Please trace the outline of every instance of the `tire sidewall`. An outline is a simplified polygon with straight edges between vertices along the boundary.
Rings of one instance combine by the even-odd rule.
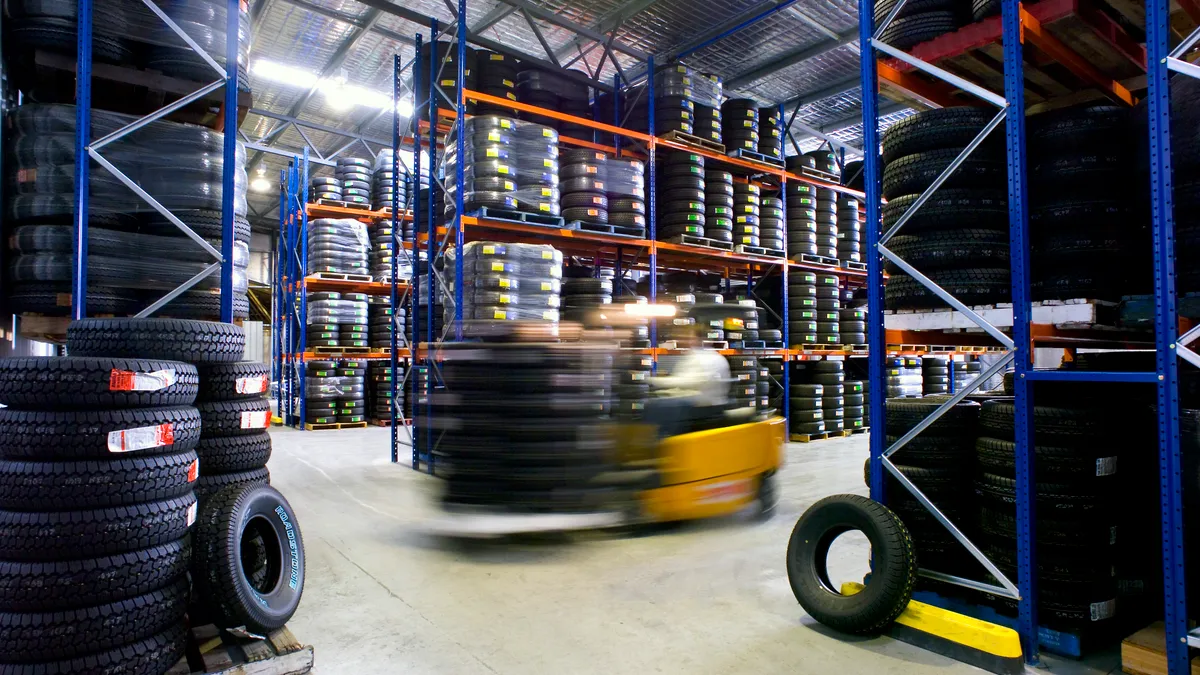
[[[295,611],[302,594],[305,575],[305,565],[301,535],[295,516],[290,506],[272,489],[257,489],[239,512],[236,527],[236,539],[231,541],[230,556],[236,591],[244,607],[263,626],[282,627]],[[263,595],[252,586],[246,576],[240,540],[247,527],[265,523],[275,539],[266,543],[268,550],[277,545],[280,558],[280,568],[271,592]]]

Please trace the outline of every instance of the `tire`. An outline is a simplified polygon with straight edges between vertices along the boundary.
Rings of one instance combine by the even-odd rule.
[[[960,229],[954,230],[925,232],[919,235],[902,235],[894,237],[887,246],[901,258],[924,273],[928,270],[958,267],[1002,268],[1009,265],[1009,238],[1006,232],[990,229]],[[885,268],[890,275],[896,273],[899,269],[889,259]]]
[[[994,190],[964,189],[951,189],[939,188],[904,225],[900,233],[909,234],[923,231],[961,227],[963,223],[970,223],[973,228],[999,229],[1007,233],[1009,214],[1005,192]],[[907,194],[888,201],[882,208],[883,230],[889,229],[915,202],[920,194]]]
[[[108,409],[190,405],[195,399],[198,386],[196,367],[183,362],[79,357],[30,357],[0,360],[0,403],[15,409]]]
[[[55,511],[92,509],[174,499],[189,494],[198,475],[197,454],[189,451],[181,454],[118,458],[108,461],[56,462],[0,461],[0,508],[15,511]]]
[[[856,495],[835,495],[818,501],[801,516],[791,534],[787,552],[787,573],[794,595],[807,613],[822,624],[846,633],[864,635],[878,633],[892,623],[906,607],[911,598],[917,571],[913,540],[897,515],[880,504]],[[830,585],[826,559],[834,539],[844,531],[860,530],[870,540],[874,572],[860,593],[846,596]]]
[[[217,474],[203,474],[197,483],[195,490],[196,496],[202,506],[210,497],[226,489],[233,487],[242,488],[260,485],[269,485],[270,481],[269,471],[266,467],[253,470],[233,473]],[[332,411],[327,417],[335,417]]]
[[[186,611],[189,587],[186,579],[178,577],[175,583],[141,596],[96,607],[52,612],[18,613],[0,613],[0,662],[35,661],[76,657],[96,653],[155,635],[182,621]]]
[[[991,304],[1011,301],[1010,269],[954,269],[933,271],[925,275],[967,306]],[[888,309],[920,309],[941,307],[946,303],[914,279],[906,275],[897,274],[892,276],[885,287],[885,304]]]
[[[904,195],[919,194],[928,187],[957,156],[961,150],[951,148],[907,155],[887,164],[883,174],[882,187],[884,196],[890,200]],[[947,179],[943,186],[947,188],[975,188],[998,189],[1004,187],[1006,165],[1004,161],[973,153],[959,166],[958,170]]]
[[[139,456],[183,453],[194,449],[200,437],[200,415],[194,407],[173,407],[141,409],[49,412],[0,409],[0,459],[37,461],[60,460],[112,459],[114,452],[136,452]],[[140,437],[121,436],[120,431],[156,427],[145,447],[138,449]]]
[[[252,471],[266,466],[272,454],[272,440],[266,431],[249,435],[203,438],[195,448],[200,460],[202,475],[212,475]]]
[[[1078,442],[1091,439],[1100,440],[1111,426],[1111,421],[1103,410],[1042,406],[1033,406],[1033,420],[1039,443],[1054,439],[1060,439],[1065,442]],[[979,420],[981,429],[988,435],[1003,440],[1012,440],[1014,436],[1014,426],[1015,404],[1007,401],[992,400],[985,401],[981,409]]]
[[[118,673],[133,675],[157,675],[168,671],[185,656],[186,632],[184,624],[180,622],[157,635],[100,653],[83,656],[74,659],[51,662],[0,665],[0,672],[4,675],[111,675]]]
[[[256,362],[241,362],[237,363],[206,364],[199,368],[200,386],[197,401],[215,401],[241,399],[259,396],[268,393],[270,386],[270,367],[265,364]]]
[[[0,559],[11,561],[45,561],[86,559],[156,547],[183,538],[194,519],[196,500],[191,494],[173,500],[98,510],[27,513],[0,511]]]
[[[970,143],[995,115],[991,109],[974,107],[948,107],[921,112],[904,119],[890,127],[884,135],[882,143],[882,161],[886,164],[906,155],[946,148],[953,148],[959,151]],[[1003,131],[993,131],[980,147],[975,152],[993,153],[1002,151]],[[906,3],[903,12],[908,13],[910,3]]]
[[[257,398],[229,401],[207,401],[198,403],[197,408],[200,412],[202,427],[201,435],[205,438],[255,434],[269,427],[270,423],[270,400],[261,396]]]
[[[889,24],[881,36],[881,41],[897,49],[905,50],[911,47],[939,36],[956,30],[958,25],[954,12],[946,11],[934,11],[914,15],[896,20]]]
[[[913,428],[944,403],[944,399],[932,398],[930,399],[889,399],[886,403],[886,423],[889,434],[902,435]],[[980,415],[981,405],[970,401],[964,401],[954,406],[923,431],[923,436],[974,437]]]
[[[222,627],[245,626],[255,632],[264,634],[283,627],[295,612],[302,596],[305,571],[303,543],[293,510],[281,494],[269,486],[225,489],[208,500],[199,519],[196,533],[193,578],[200,595],[216,624]],[[255,561],[245,558],[249,550],[242,543],[250,532],[262,539],[267,550],[280,557],[269,566],[269,574],[256,588],[246,574],[247,569],[253,569]]]
[[[93,607],[139,596],[165,587],[188,572],[191,556],[190,539],[184,538],[155,547],[96,559],[42,563],[0,562],[0,612],[32,612]]]
[[[1119,467],[1117,456],[1104,457],[1108,451],[1092,446],[1091,453],[1082,447],[1061,447],[1037,445],[1035,449],[1036,474],[1040,480],[1050,478],[1065,482],[1073,482],[1091,480],[1116,473]],[[980,468],[985,472],[1005,477],[1015,477],[1015,442],[985,436],[977,439],[975,445]]]
[[[74,356],[96,356],[161,359],[197,363],[226,363],[241,360],[245,346],[245,336],[241,327],[223,323],[173,319],[84,319],[70,323],[67,334],[68,351]]]

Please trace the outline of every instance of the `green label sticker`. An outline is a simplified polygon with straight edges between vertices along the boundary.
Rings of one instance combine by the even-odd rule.
[[[687,214],[687,220],[692,221],[699,221],[701,217],[699,214]]]
[[[719,215],[732,215],[732,210],[728,207],[718,206],[713,209],[714,214]]]
[[[684,232],[691,234],[696,234],[702,231],[699,226],[688,225],[684,227]]]
[[[693,166],[689,168],[690,173],[698,175],[702,173],[704,171],[698,167]]]
[[[814,317],[816,313],[807,311],[802,311],[801,314],[801,318],[809,319]]]
[[[801,301],[801,305],[807,307],[815,307],[815,298],[803,298]]]
[[[698,202],[688,202],[688,209],[691,210],[703,209],[705,204]]]

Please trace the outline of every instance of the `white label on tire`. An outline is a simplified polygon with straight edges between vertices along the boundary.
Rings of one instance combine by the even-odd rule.
[[[125,371],[113,369],[110,374],[109,391],[158,391],[168,388],[177,382],[177,375],[175,369],[169,369],[151,372],[145,372]]]
[[[198,502],[194,502],[188,509],[187,514],[187,527],[191,527],[196,522],[198,515]]]
[[[173,426],[170,422],[159,425],[128,429],[109,432],[107,442],[109,452],[116,453],[130,452],[171,445],[174,441]]]
[[[1117,457],[1108,457],[1104,458],[1098,458],[1096,461],[1096,476],[1104,476],[1116,474],[1117,469]]]
[[[240,427],[243,429],[261,429],[269,427],[270,417],[270,410],[263,411],[249,411],[241,413]]]
[[[1108,619],[1115,615],[1116,599],[1112,599],[1107,601],[1090,604],[1090,617],[1092,622]]]
[[[235,382],[235,389],[237,394],[257,394],[266,392],[269,385],[269,378],[266,374],[258,376],[237,378]]]

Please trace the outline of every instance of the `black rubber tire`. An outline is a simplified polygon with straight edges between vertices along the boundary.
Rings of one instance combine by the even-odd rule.
[[[786,563],[789,582],[798,601],[808,614],[821,623],[842,632],[862,635],[875,634],[887,628],[908,605],[916,581],[917,567],[914,541],[897,515],[880,504],[858,495],[834,495],[818,501],[799,518],[789,540]],[[871,543],[873,573],[860,593],[847,596],[832,588],[826,566],[830,547],[837,536],[851,530],[860,530]]]
[[[269,392],[271,371],[270,366],[257,362],[246,361],[235,363],[206,364],[199,367],[200,385],[197,401],[234,400],[261,396]]]
[[[196,531],[193,577],[198,593],[217,625],[223,627],[245,626],[255,632],[264,634],[283,627],[295,611],[301,599],[305,574],[303,542],[294,512],[281,494],[269,486],[225,489],[209,499],[200,514]],[[270,560],[268,576],[256,588],[246,574],[247,569],[253,569],[254,561],[245,559],[248,550],[242,543],[250,527],[264,542]]]
[[[954,269],[930,271],[927,276],[957,299],[969,306],[1009,302],[1011,295],[1010,269]],[[945,303],[913,278],[902,274],[897,274],[890,277],[885,288],[885,304],[888,309],[919,309],[943,307]]]
[[[198,474],[197,454],[190,451],[184,453],[144,457],[116,455],[111,461],[37,462],[0,460],[0,508],[15,511],[50,511],[83,510],[173,499],[190,493]]]
[[[167,586],[188,572],[191,556],[190,540],[185,538],[151,548],[95,559],[43,563],[33,562],[0,562],[0,612],[32,612],[91,607],[136,597]]]
[[[960,149],[948,148],[907,155],[887,164],[883,174],[882,185],[883,195],[890,200],[904,195],[918,194],[925,190],[960,153]],[[1004,188],[1006,164],[1003,158],[996,159],[977,152],[969,156],[943,184],[943,188],[983,188],[996,190]]]
[[[218,474],[203,474],[197,483],[195,490],[196,496],[202,507],[211,496],[231,487],[247,487],[270,484],[270,471],[264,467],[248,471]],[[327,416],[332,418],[337,416],[331,411]]]
[[[197,403],[197,408],[200,412],[202,423],[202,436],[206,438],[255,434],[269,427],[270,421],[270,402],[266,397],[228,401],[206,401]]]
[[[1075,408],[1044,406],[1034,406],[1033,417],[1038,442],[1044,443],[1053,439],[1077,443],[1084,440],[1102,438],[1111,424],[1105,411],[1095,408]],[[1015,404],[1009,401],[992,400],[984,402],[979,417],[980,428],[989,436],[1005,440],[1012,440],[1014,436],[1014,426]]]
[[[1110,453],[1104,449],[1093,446],[1067,446],[1063,447],[1036,445],[1035,450],[1036,474],[1040,480],[1051,478],[1063,483],[1092,480],[1111,475],[1118,471],[1119,464],[1116,456],[1104,457]],[[983,436],[978,438],[975,445],[980,469],[988,473],[1006,477],[1015,477],[1015,442]]]
[[[909,0],[895,18],[900,18],[917,14],[933,11],[954,9],[956,5],[955,0]],[[879,26],[897,2],[897,0],[881,0],[874,6],[875,26]]]
[[[72,659],[49,662],[0,665],[0,672],[4,675],[112,675],[118,673],[125,675],[158,675],[167,671],[185,656],[186,634],[185,625],[181,622],[154,636],[100,653],[90,654]]]
[[[906,50],[911,47],[939,36],[957,30],[958,24],[954,12],[946,11],[934,11],[917,14],[896,20],[889,24],[881,36],[881,41],[897,49]]]
[[[32,513],[0,511],[0,559],[11,561],[36,561],[79,560],[151,548],[178,540],[186,534],[194,517],[195,497],[190,494],[173,500],[97,510]]]
[[[950,267],[968,267],[1001,268],[1009,265],[1009,233],[993,229],[958,229],[942,231],[930,231],[917,235],[902,235],[894,237],[887,246],[901,258],[923,272],[929,269],[940,269]],[[889,259],[885,267],[889,274],[895,273],[898,269]]]
[[[907,234],[930,230],[961,227],[965,222],[976,228],[1001,229],[1007,233],[1008,217],[1007,197],[1003,191],[971,189],[940,189],[932,195],[903,227],[900,233]],[[907,194],[890,200],[882,208],[883,227],[886,231],[905,213],[918,198],[920,194]]]
[[[96,356],[163,359],[195,363],[227,363],[241,360],[245,347],[245,336],[241,327],[232,324],[176,319],[84,319],[70,323],[67,334],[68,352],[74,356]]]
[[[189,588],[186,578],[179,578],[173,584],[138,597],[115,602],[97,607],[41,613],[0,613],[0,662],[39,661],[77,657],[100,652],[149,637],[181,622],[186,612]]]
[[[946,148],[953,148],[959,151],[970,143],[995,115],[993,109],[977,107],[948,107],[920,112],[896,123],[887,130],[882,141],[882,161],[886,164],[906,155]],[[995,153],[1003,150],[1004,130],[994,130],[975,153]],[[907,2],[904,11],[910,9]]]
[[[108,409],[190,405],[195,400],[198,387],[197,367],[182,362],[80,357],[25,357],[0,360],[0,403],[15,409]],[[163,372],[159,377],[138,377],[135,383],[133,374],[146,375]],[[135,391],[135,387],[148,390]]]
[[[928,398],[926,399],[890,399],[886,401],[887,427],[888,434],[901,435],[912,429],[946,401],[942,398]],[[922,432],[922,436],[974,437],[980,415],[981,405],[971,401],[963,401],[950,409]]]
[[[269,433],[265,432],[235,436],[203,438],[197,446],[196,451],[200,459],[202,475],[211,475],[251,471],[266,466],[272,454],[272,443]]]
[[[114,450],[121,452],[121,438],[109,438],[110,433],[139,428],[169,425],[170,437],[160,436],[161,445],[136,451],[139,456],[188,452],[194,449],[200,437],[200,416],[195,407],[180,406],[162,408],[78,411],[22,411],[0,408],[0,459],[39,461],[60,460],[112,459]]]

